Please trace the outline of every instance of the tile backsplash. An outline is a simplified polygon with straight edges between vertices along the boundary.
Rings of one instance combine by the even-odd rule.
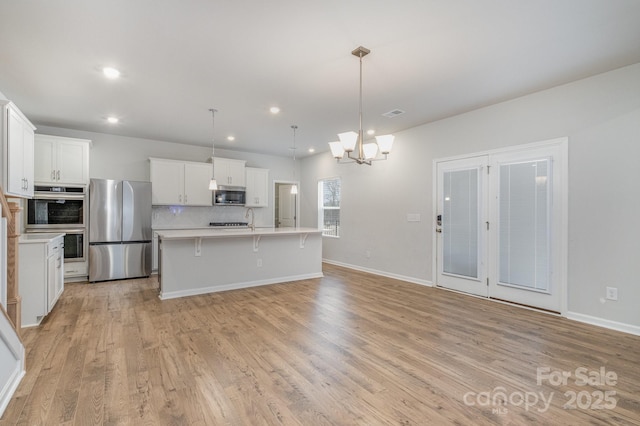
[[[245,218],[246,208],[238,206],[224,206],[204,207],[182,206],[153,206],[152,213],[152,227],[156,229],[163,228],[208,227],[210,222],[248,222]],[[254,209],[256,216],[256,225],[261,225],[260,214],[259,209]]]

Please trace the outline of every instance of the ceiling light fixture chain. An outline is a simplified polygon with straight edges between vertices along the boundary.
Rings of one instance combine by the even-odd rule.
[[[212,177],[209,183],[209,190],[214,191],[218,189],[217,184],[215,177],[215,173],[214,166],[215,161],[214,157],[215,151],[215,113],[219,111],[213,107],[209,109],[212,115],[212,151],[211,155],[212,167]]]
[[[353,56],[358,56],[359,60],[359,122],[358,133],[351,131],[338,134],[340,141],[330,142],[329,145],[333,156],[338,162],[349,163],[354,162],[358,164],[372,165],[372,161],[385,160],[390,152],[393,144],[394,136],[390,134],[386,135],[376,136],[376,143],[364,143],[364,137],[362,113],[363,107],[362,95],[363,89],[363,63],[362,58],[371,52],[369,49],[360,46],[351,52]],[[385,158],[376,158],[378,155],[378,150]],[[352,156],[352,152],[357,149],[357,157]],[[340,161],[345,159],[344,153],[349,161]]]
[[[296,168],[296,131],[298,128],[298,126],[294,124],[290,126],[293,130],[293,147],[291,148],[293,152],[292,159],[293,157],[293,183],[291,189],[291,194],[298,194],[298,189],[296,181],[296,172],[295,174]]]

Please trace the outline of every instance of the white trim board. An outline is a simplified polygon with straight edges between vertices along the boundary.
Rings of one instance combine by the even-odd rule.
[[[8,318],[4,314],[4,312],[0,312],[0,356],[2,360],[0,367],[3,371],[1,376],[6,377],[6,383],[0,383],[0,418],[4,412],[25,373],[25,349]]]
[[[336,261],[331,260],[322,258],[323,263],[325,263],[343,267],[363,272],[366,272],[375,275],[382,276],[403,281],[421,285],[429,287],[433,287],[433,283],[430,281],[417,278],[387,272],[363,267],[359,266]]]
[[[431,281],[418,279],[371,269],[327,259],[323,259],[323,263],[325,263],[372,274],[435,288],[441,290],[447,291],[497,303],[543,313],[557,317],[565,317],[568,319],[617,331],[640,336],[640,327],[632,325],[604,319],[574,312],[567,312],[566,315],[562,315],[547,311],[526,306],[495,299],[478,296],[471,294],[436,286],[435,287]]]
[[[609,329],[635,335],[640,336],[640,326],[633,325],[614,321],[575,312],[567,312],[566,318],[572,320]]]

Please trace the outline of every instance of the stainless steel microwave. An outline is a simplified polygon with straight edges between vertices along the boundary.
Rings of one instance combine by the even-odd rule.
[[[224,205],[243,206],[245,203],[245,197],[246,193],[244,187],[238,187],[220,186],[218,190],[214,191],[213,200],[214,198],[214,205]]]

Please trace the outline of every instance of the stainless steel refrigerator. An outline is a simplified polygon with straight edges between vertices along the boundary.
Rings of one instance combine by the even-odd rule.
[[[91,282],[150,276],[152,262],[151,195],[151,182],[124,181],[101,179],[91,179],[89,189],[89,281]]]

